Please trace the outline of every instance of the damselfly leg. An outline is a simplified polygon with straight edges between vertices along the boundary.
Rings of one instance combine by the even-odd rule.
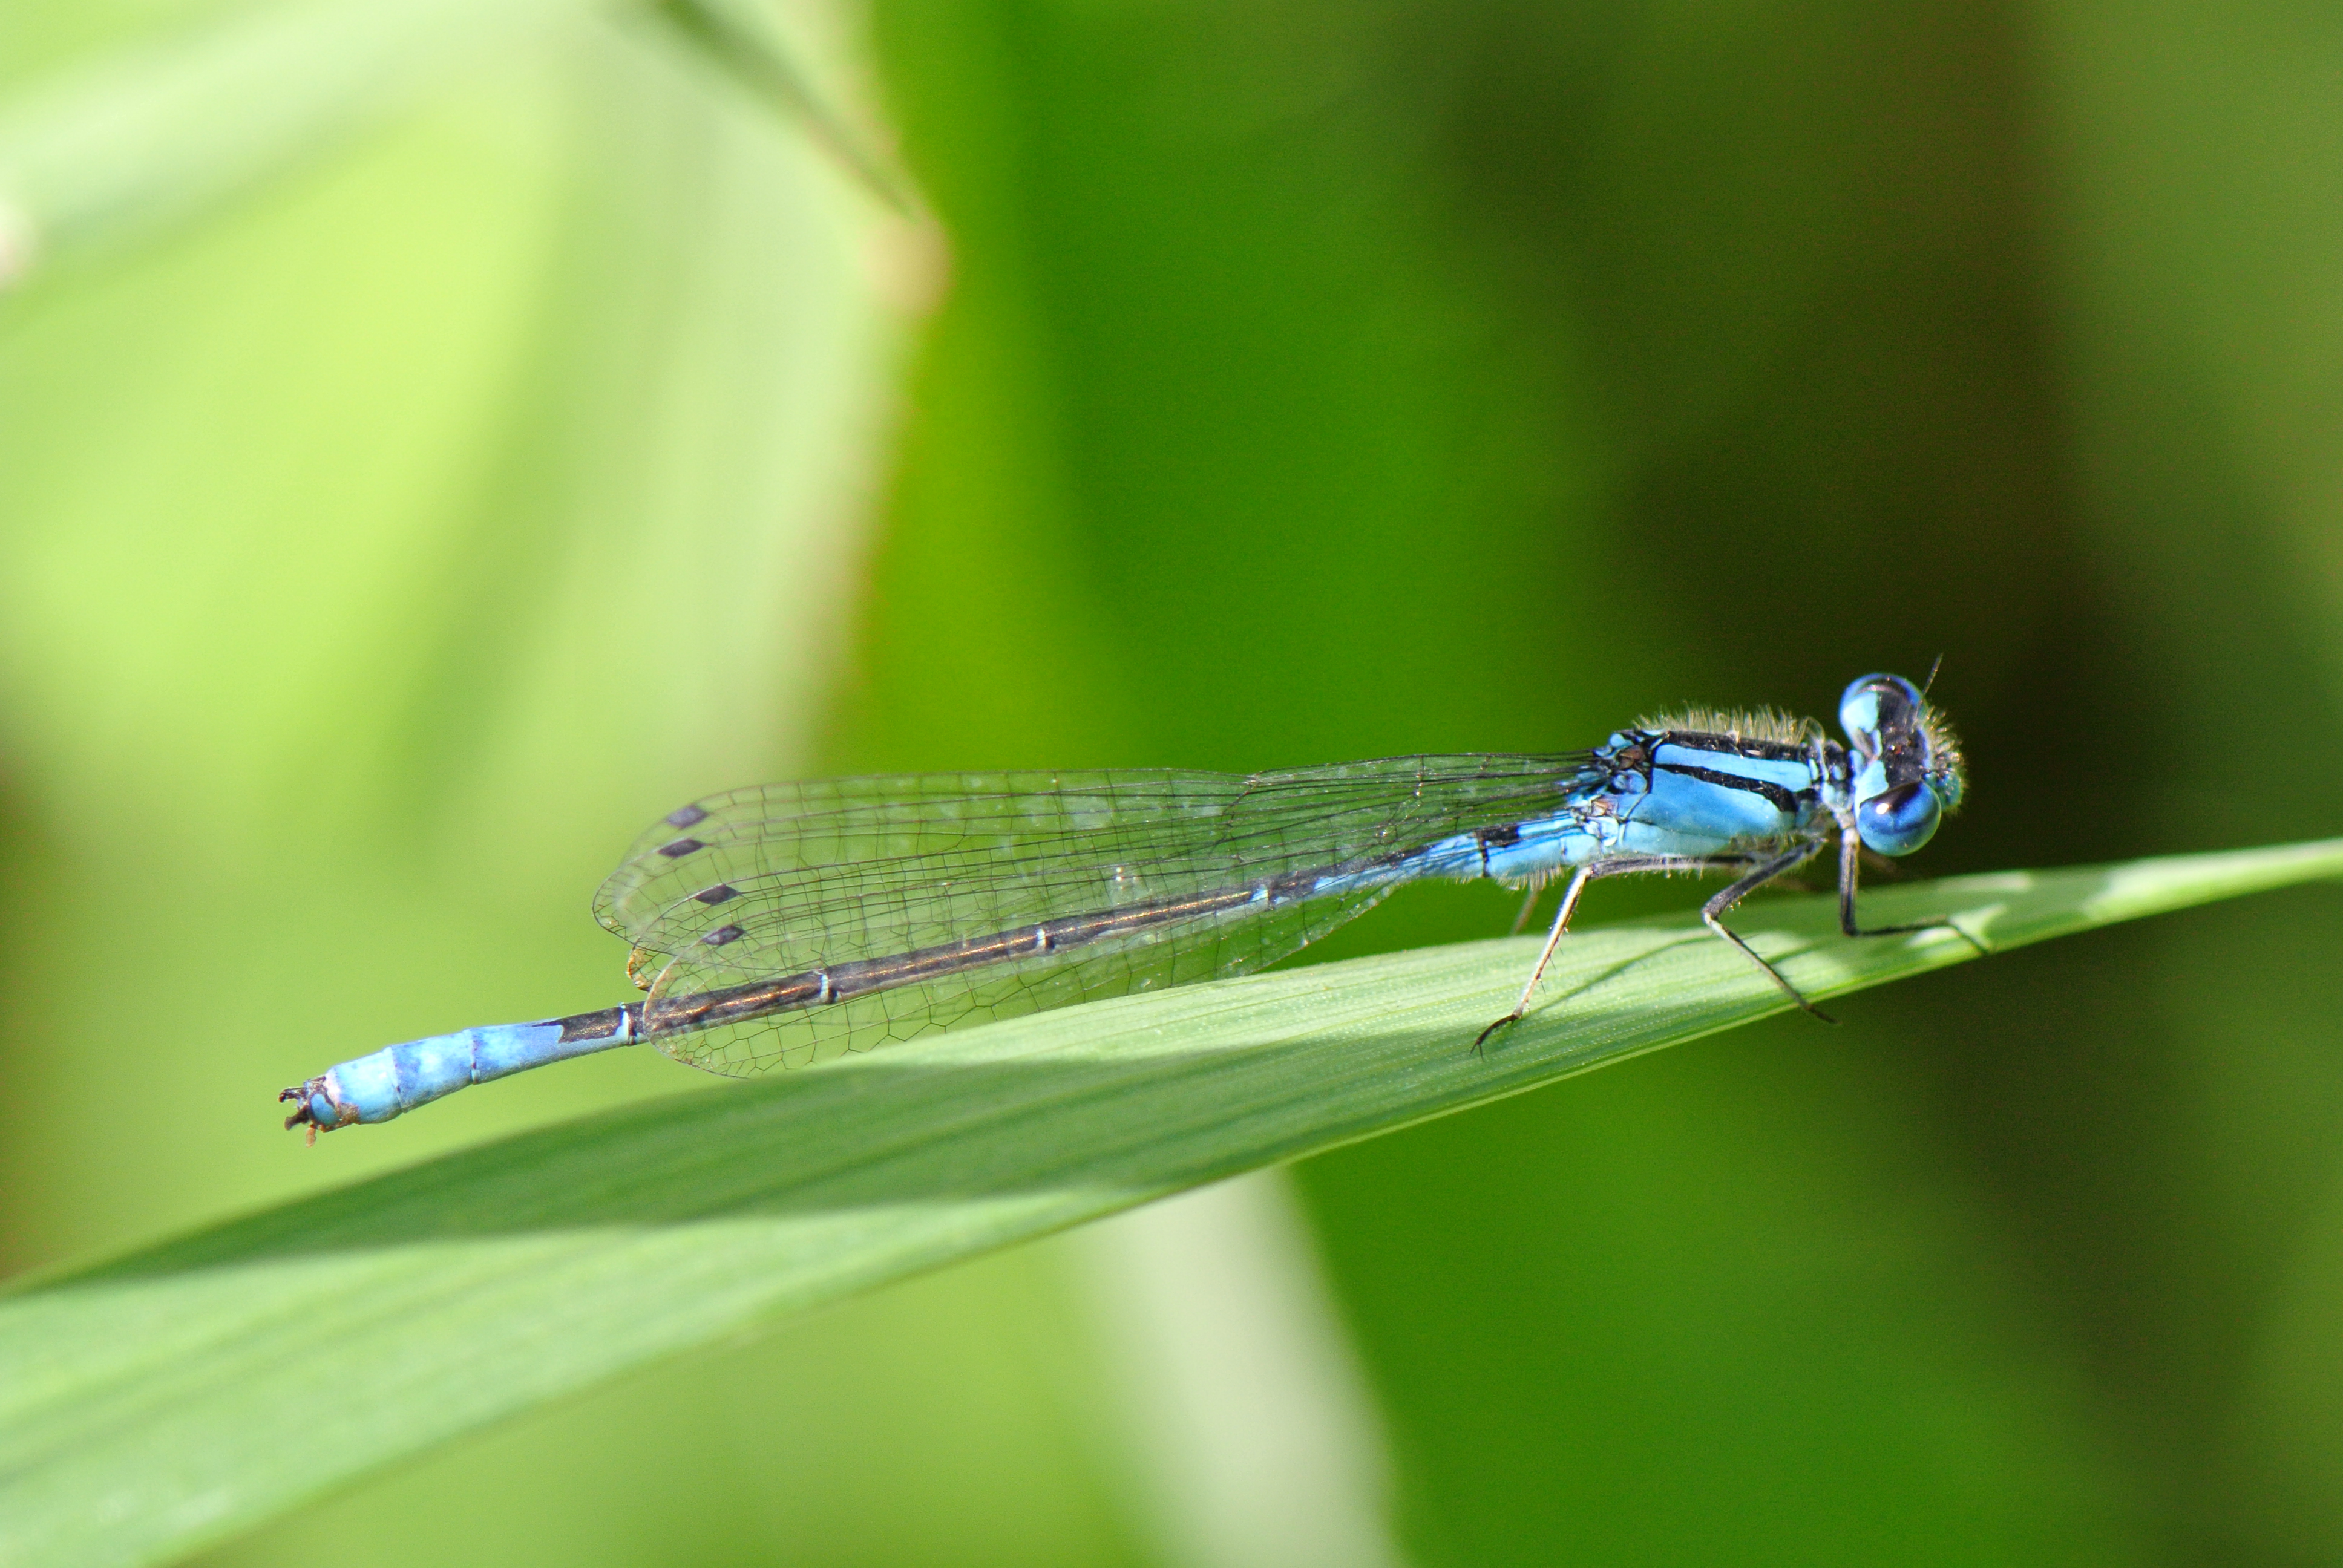
[[[1772,963],[1723,921],[1723,917],[1751,893],[1805,865],[1825,848],[1828,839],[1820,836],[1798,841],[1781,852],[1751,864],[1749,859],[1720,857],[1694,862],[1656,857],[1622,858],[1580,868],[1572,878],[1546,940],[1513,1010],[1483,1030],[1473,1046],[1477,1054],[1491,1036],[1523,1017],[1564,933],[1586,883],[1598,878],[1655,871],[1712,871],[1748,868],[1738,879],[1705,902],[1701,912],[1704,923],[1742,953],[1805,1013],[1826,1023],[1838,1021],[1813,1003]],[[1943,929],[1952,930],[1982,954],[1988,950],[1956,923],[1943,920],[1885,927],[1861,928],[1856,918],[1857,876],[1862,850],[1861,839],[1852,831],[1842,833],[1839,874],[1839,905],[1841,930],[1849,937],[1885,936]]]
[[[1955,921],[1944,919],[1884,927],[1862,928],[1855,914],[1858,874],[1865,850],[1858,837],[1852,831],[1842,831],[1839,872],[1839,924],[1844,934],[1851,938],[1908,934],[1935,930],[1951,930],[1981,956],[1988,956],[1990,950]]]
[[[1702,909],[1702,919],[1711,930],[1729,941],[1755,964],[1799,1008],[1822,1021],[1835,1023],[1835,1020],[1815,1006],[1772,963],[1755,951],[1745,940],[1723,923],[1721,917],[1755,890],[1811,859],[1824,846],[1822,839],[1802,842],[1755,866],[1746,874],[1708,900]]]
[[[1473,1052],[1480,1053],[1490,1037],[1524,1017],[1537,988],[1564,934],[1586,884],[1600,878],[1654,872],[1688,872],[1695,874],[1737,869],[1750,865],[1747,857],[1729,856],[1692,859],[1662,856],[1627,856],[1610,859],[1577,868],[1571,879],[1544,945],[1512,1010],[1483,1030],[1473,1041]],[[1743,952],[1809,1012],[1815,1010],[1777,970],[1715,918],[1761,885],[1811,858],[1821,847],[1819,840],[1802,844],[1795,850],[1769,859],[1721,892],[1704,908],[1704,920]]]

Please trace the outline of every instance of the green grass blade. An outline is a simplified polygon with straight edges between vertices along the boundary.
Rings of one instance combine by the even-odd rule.
[[[1528,938],[1397,954],[1116,1001],[974,1030],[749,1087],[724,1088],[528,1134],[228,1223],[96,1268],[24,1283],[0,1301],[0,1563],[141,1562],[181,1554],[428,1444],[759,1322],[1190,1186],[1311,1153],[1782,1010],[1784,998],[1697,923],[1679,918],[1588,931],[1565,942],[1535,1011],[1477,1059],[1466,1045],[1508,1001],[1535,946]],[[1885,889],[1865,901],[1882,923],[1947,916],[1996,949],[2267,889],[2343,876],[2338,841]],[[1975,957],[1967,942],[1946,930],[1852,943],[1835,935],[1829,899],[1760,902],[1739,927],[1812,995],[1849,991]],[[299,1525],[330,1541],[330,1517]]]
[[[761,104],[802,130],[870,191],[901,216],[916,219],[922,214],[910,180],[879,146],[874,131],[857,125],[830,100],[789,44],[769,31],[779,16],[768,7],[744,8],[719,0],[653,0],[651,15],[663,20],[679,38]]]

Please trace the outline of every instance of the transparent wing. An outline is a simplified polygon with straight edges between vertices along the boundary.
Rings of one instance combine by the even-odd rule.
[[[1393,865],[1431,843],[1556,810],[1594,766],[1589,753],[1541,757],[1464,756],[1403,758],[1249,776],[1153,770],[917,776],[769,785],[716,797],[672,813],[643,837],[597,896],[597,918],[639,950],[632,969],[651,980],[648,1019],[691,1017],[690,1002],[765,981],[1002,938],[1070,917],[1102,917],[1090,935],[1053,950],[1041,944],[946,973],[913,973],[880,990],[677,1033],[653,1027],[652,1040],[677,1058],[736,1076],[800,1063],[950,1025],[1258,969],[1297,950],[1379,900],[1391,883],[1373,881],[1288,903],[1232,895],[1308,872]]]

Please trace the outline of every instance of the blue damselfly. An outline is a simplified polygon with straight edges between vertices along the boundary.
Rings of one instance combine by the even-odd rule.
[[[1486,878],[1530,890],[1570,873],[1555,921],[1514,1006],[1473,1044],[1521,1018],[1590,880],[1642,872],[1725,872],[1735,879],[1704,904],[1703,919],[1809,1013],[1813,1004],[1721,919],[1745,896],[1837,843],[1840,924],[1849,938],[1925,928],[1860,928],[1855,908],[1861,852],[1901,857],[1921,848],[1963,796],[1962,759],[1943,719],[1908,680],[1880,673],[1853,682],[1839,706],[1845,746],[1811,720],[1772,713],[1690,712],[1620,729],[1594,749],[1561,754],[1411,757],[1245,775],[1160,770],[914,776],[772,785],[724,794],[672,812],[641,839],[597,896],[597,918],[634,945],[628,970],[648,995],[640,1001],[560,1019],[477,1028],[385,1048],[283,1091],[293,1125],[326,1130],[387,1120],[458,1088],[571,1057],[640,1041],[710,1071],[742,1077],[951,1026],[1260,969],[1297,950],[1413,880]]]

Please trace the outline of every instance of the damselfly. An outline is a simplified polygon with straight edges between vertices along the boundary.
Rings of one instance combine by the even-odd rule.
[[[726,1076],[746,1076],[957,1025],[1263,968],[1332,930],[1410,880],[1485,878],[1530,890],[1570,872],[1554,923],[1514,1006],[1473,1044],[1523,1017],[1589,881],[1641,872],[1726,872],[1735,879],[1704,904],[1703,920],[1809,1013],[1813,1004],[1721,919],[1744,897],[1837,842],[1840,925],[1849,938],[1925,928],[1859,928],[1855,904],[1861,852],[1901,857],[1921,848],[1963,797],[1962,758],[1940,714],[1903,678],[1878,673],[1852,683],[1839,706],[1846,746],[1828,739],[1818,723],[1772,713],[1691,712],[1621,729],[1594,749],[1556,755],[1410,757],[1241,776],[1167,770],[918,776],[773,785],[716,797],[672,812],[641,839],[597,896],[597,918],[635,948],[628,970],[648,995],[636,1003],[539,1022],[476,1028],[384,1048],[282,1092],[296,1107],[286,1125],[326,1129],[384,1121],[462,1087],[560,1060],[637,1042]]]

